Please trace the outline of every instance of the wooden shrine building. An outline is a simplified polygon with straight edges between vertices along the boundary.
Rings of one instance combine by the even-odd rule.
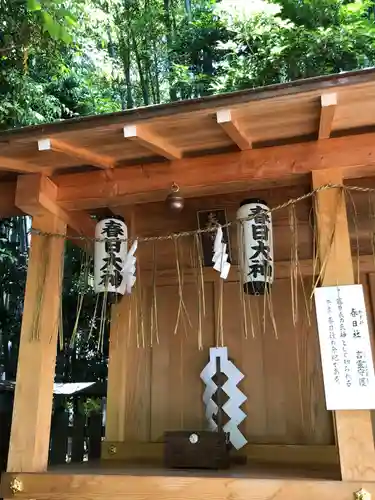
[[[316,280],[320,286],[362,284],[365,293],[367,316],[372,339],[375,325],[374,220],[370,188],[375,188],[375,70],[371,69],[199,99],[0,132],[0,217],[30,214],[33,226],[21,336],[8,465],[1,482],[1,497],[32,499],[106,499],[199,500],[203,498],[219,500],[345,500],[375,496],[375,453],[371,410],[326,410],[321,360],[314,309],[309,320],[304,305]],[[198,229],[198,212],[225,209],[227,220],[234,221],[242,199],[259,197],[274,209],[294,198],[296,222],[292,225],[287,207],[273,212],[275,279],[272,290],[274,324],[262,321],[262,307],[254,298],[255,333],[242,334],[236,231],[229,227],[232,269],[224,283],[210,265],[203,268],[205,307],[199,350],[197,341],[198,319],[196,276],[190,261],[188,238],[179,238],[178,270],[173,236],[155,245],[140,242],[136,255],[141,269],[135,286],[143,288],[144,328],[141,341],[132,329],[130,296],[125,296],[112,307],[108,382],[106,436],[102,444],[102,463],[47,470],[53,387],[61,296],[64,237],[95,237],[95,216],[110,213],[124,216],[131,238],[159,237]],[[206,428],[200,374],[209,359],[209,348],[218,344],[218,328],[232,360],[245,376],[239,386],[247,398],[243,408],[247,417],[240,427],[249,444],[237,452],[238,462],[228,470],[211,472],[167,470],[163,465],[163,436],[166,431]],[[168,212],[164,201],[175,183],[186,201],[183,212]],[[175,323],[181,292],[190,317],[191,326]],[[291,248],[298,256],[298,286],[292,291]],[[157,331],[150,301],[157,289]],[[358,186],[343,198],[341,186]],[[312,197],[308,193],[329,184],[336,186],[319,191]],[[183,268],[183,276],[178,283],[177,272]]]

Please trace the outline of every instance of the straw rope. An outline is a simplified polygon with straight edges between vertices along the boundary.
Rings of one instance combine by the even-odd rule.
[[[204,346],[203,331],[206,306],[202,248],[200,242],[200,234],[216,231],[216,226],[166,235],[138,238],[133,235],[126,241],[152,242],[153,252],[152,287],[150,301],[146,301],[150,312],[150,324],[145,324],[144,310],[145,304],[139,265],[137,260],[137,280],[136,293],[131,296],[128,323],[128,344],[130,340],[130,331],[135,330],[136,344],[138,348],[159,344],[159,324],[157,297],[157,256],[156,247],[158,242],[171,241],[174,248],[178,283],[178,307],[174,330],[175,335],[181,329],[188,338],[188,327],[197,331],[198,349],[202,350]],[[371,188],[338,184],[327,184],[290,200],[263,212],[270,213],[284,209],[288,210],[289,229],[291,234],[290,278],[292,315],[294,330],[300,321],[301,311],[305,310],[308,323],[311,326],[311,313],[313,293],[326,267],[328,258],[332,250],[335,233],[335,223],[329,236],[329,250],[325,259],[319,265],[316,249],[319,245],[319,235],[311,214],[319,209],[319,199],[314,195],[334,188],[336,203],[333,219],[337,218],[340,204],[348,202],[350,212],[354,218],[354,226],[356,234],[358,274],[359,274],[359,256],[358,215],[351,192],[368,193],[369,215],[370,219],[375,220],[375,189]],[[255,340],[256,330],[265,333],[269,326],[273,330],[275,339],[279,338],[276,318],[273,305],[272,290],[267,289],[261,302],[246,295],[244,291],[242,274],[239,272],[239,290],[241,302],[242,329],[245,340],[250,336]],[[309,220],[314,242],[313,269],[313,281],[311,291],[306,288],[300,262],[298,220],[296,209],[297,203],[312,198]],[[192,323],[184,294],[184,261],[180,238],[191,237],[190,254],[190,265],[193,271],[197,288],[197,327],[194,319]],[[89,337],[98,329],[98,350],[103,350],[104,335],[106,326],[111,320],[107,316],[107,294],[105,293],[100,307],[97,295],[93,317],[91,321]],[[224,283],[221,279],[219,283],[215,316],[216,321],[215,336],[217,345],[224,345],[225,328],[224,321]],[[240,268],[244,258],[243,235],[243,222],[253,219],[253,215],[243,219],[236,219],[223,225],[224,229],[233,226],[237,229],[238,261]],[[74,344],[80,318],[80,314],[86,289],[80,289],[77,307],[77,316],[70,345]],[[89,256],[85,255],[85,261],[80,268],[83,282],[87,281]],[[42,232],[32,229],[31,233],[47,237],[67,238],[63,234]],[[100,239],[77,236],[72,239],[91,241],[113,240],[113,238]],[[375,237],[371,233],[371,243],[375,263]],[[299,354],[297,346],[297,358]]]
[[[307,193],[296,198],[291,199],[266,211],[268,213],[270,213],[287,208],[293,205],[310,198],[319,193],[331,189],[340,189],[349,192],[351,191],[367,193],[375,193],[375,188],[371,188],[358,186],[345,186],[341,184],[330,184],[323,185]],[[217,227],[215,226],[189,231],[185,231],[177,233],[173,233],[166,235],[143,237],[134,237],[126,239],[116,238],[117,241],[132,242],[136,240],[139,242],[150,242],[171,240],[175,240],[179,238],[188,237],[217,231]],[[83,235],[67,236],[65,234],[46,232],[35,229],[31,229],[29,233],[44,236],[50,236],[72,240],[85,240],[83,241],[102,242],[108,240],[113,240],[113,238],[100,238],[88,237]],[[237,219],[220,226],[223,228],[227,228],[253,219],[256,215],[252,215],[246,218]]]

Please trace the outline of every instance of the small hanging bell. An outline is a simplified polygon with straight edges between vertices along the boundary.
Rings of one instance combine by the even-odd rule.
[[[182,196],[178,194],[180,190],[179,186],[177,184],[173,183],[171,187],[171,190],[167,197],[165,201],[168,208],[172,211],[176,212],[180,212],[183,210],[185,202],[184,198]]]

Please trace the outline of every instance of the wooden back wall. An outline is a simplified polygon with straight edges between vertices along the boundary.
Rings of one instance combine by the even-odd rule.
[[[236,272],[224,285],[224,307],[223,312],[224,342],[234,363],[246,376],[239,386],[248,398],[243,407],[248,416],[241,428],[251,443],[326,445],[334,443],[332,416],[326,410],[314,310],[309,324],[302,287],[298,291],[299,318],[296,326],[293,325],[290,277],[284,266],[282,275],[276,274],[272,297],[277,330],[277,338],[268,315],[264,330],[262,321],[264,302],[262,298],[251,300],[255,338],[249,333],[249,338],[245,339],[242,327],[242,309]],[[217,338],[218,280],[212,273],[205,273],[206,315],[204,319],[203,335],[204,349],[198,350],[197,332],[198,328],[197,285],[187,279],[182,292],[193,327],[180,325],[176,334],[174,334],[178,304],[175,251],[171,241],[157,243],[157,271],[165,277],[156,279],[159,342],[150,332],[152,286],[148,277],[154,266],[152,243],[140,244],[138,255],[140,262],[146,337],[146,348],[137,348],[137,339],[127,320],[127,306],[125,301],[118,306],[119,313],[125,315],[119,323],[122,334],[127,336],[127,362],[124,430],[125,441],[157,442],[162,439],[164,431],[181,429],[190,430],[205,428],[204,409],[202,401],[203,385],[199,375],[209,358],[209,347],[214,346]],[[197,229],[197,210],[226,208],[228,220],[233,220],[241,200],[248,197],[248,193],[237,193],[231,195],[187,200],[184,211],[177,215],[169,213],[163,204],[141,205],[121,210],[127,221],[131,219],[133,234],[148,236]],[[356,194],[357,220],[351,224],[353,254],[357,253],[358,242],[360,254],[369,254],[371,248],[366,195]],[[311,199],[296,205],[300,260],[313,259],[312,206]],[[277,263],[290,261],[291,240],[287,209],[273,213],[275,259]],[[280,188],[250,194],[266,200],[271,207],[309,191],[309,186],[296,186],[291,188]],[[187,270],[189,265],[189,246],[193,241],[188,238],[180,241],[182,266]],[[362,274],[361,279],[365,286],[369,316],[372,312],[369,283],[375,281],[366,274]],[[312,287],[311,268],[303,278],[305,289],[309,294]],[[231,230],[231,239],[234,261],[236,260],[236,231]]]

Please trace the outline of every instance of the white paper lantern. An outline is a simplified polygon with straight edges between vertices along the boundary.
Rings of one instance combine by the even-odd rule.
[[[241,236],[239,244],[243,247],[240,250],[240,263],[245,293],[252,295],[263,295],[273,282],[274,276],[273,235],[272,228],[272,217],[268,207],[264,201],[256,199],[249,199],[242,202],[240,208],[237,213],[237,219],[246,219],[251,216],[251,219],[241,223]]]
[[[127,243],[128,233],[127,226],[121,217],[106,218],[98,222],[96,226],[95,236],[96,240],[95,244],[94,275],[94,288],[96,293],[108,292],[124,295],[126,288],[126,283],[124,277],[124,267],[127,255]]]

